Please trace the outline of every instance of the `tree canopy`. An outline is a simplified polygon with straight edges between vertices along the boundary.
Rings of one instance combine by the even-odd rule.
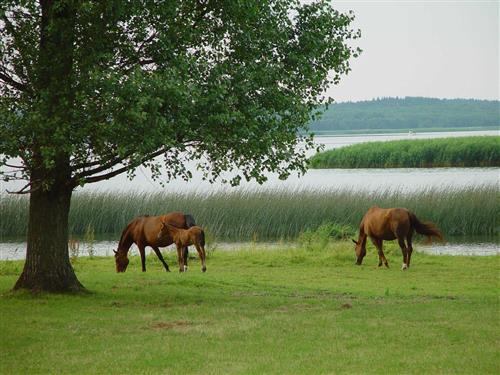
[[[68,183],[74,186],[103,180],[145,164],[158,174],[159,169],[153,158],[163,154],[169,177],[179,175],[187,179],[192,175],[185,167],[185,160],[196,158],[207,179],[214,180],[222,171],[238,167],[232,183],[237,183],[241,177],[265,181],[264,171],[275,171],[285,178],[293,169],[304,170],[304,150],[297,152],[297,131],[304,129],[325,88],[349,71],[349,58],[358,54],[346,42],[360,35],[349,27],[354,15],[338,13],[325,1],[304,5],[292,0],[216,1],[67,1],[6,1],[0,7],[0,56],[0,150],[5,164],[11,158],[22,158],[20,168],[4,177],[31,179],[28,191],[53,183],[53,178],[33,179],[32,171],[38,164],[49,170],[57,169],[59,155],[69,157]],[[312,146],[309,138],[305,147]]]

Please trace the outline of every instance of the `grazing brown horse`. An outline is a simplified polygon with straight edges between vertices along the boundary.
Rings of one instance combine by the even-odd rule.
[[[140,216],[131,221],[123,231],[119,242],[118,249],[115,253],[116,272],[125,272],[129,262],[127,255],[132,243],[135,243],[138,247],[141,258],[142,272],[146,272],[145,255],[145,247],[148,246],[152,247],[157,256],[164,266],[166,271],[170,271],[168,265],[163,258],[159,248],[167,246],[173,243],[173,238],[168,235],[158,239],[158,232],[162,229],[162,224],[166,222],[181,228],[188,228],[195,225],[194,218],[190,215],[185,214],[181,212],[174,212],[160,216]],[[183,258],[187,259],[188,250],[185,246]]]
[[[200,260],[202,264],[202,272],[206,272],[206,256],[204,247],[205,245],[205,235],[203,229],[197,226],[193,226],[188,229],[184,229],[174,226],[167,222],[163,222],[160,231],[157,236],[159,241],[160,240],[165,237],[171,237],[176,245],[177,249],[179,268],[179,272],[184,272],[186,269],[185,259],[184,258],[182,249],[190,245],[194,245],[198,252]]]
[[[352,240],[356,245],[355,250],[357,258],[356,264],[361,265],[363,259],[366,254],[366,242],[368,236],[377,249],[379,257],[379,267],[384,263],[388,268],[388,262],[383,252],[383,240],[392,240],[397,239],[403,255],[403,262],[402,269],[405,270],[410,266],[411,255],[413,250],[412,245],[412,236],[415,231],[420,234],[427,235],[431,240],[431,235],[443,240],[442,232],[432,223],[428,222],[422,222],[411,212],[404,208],[391,208],[385,209],[375,206],[370,208],[364,216],[360,224],[358,241]],[[405,243],[406,238],[407,246]]]

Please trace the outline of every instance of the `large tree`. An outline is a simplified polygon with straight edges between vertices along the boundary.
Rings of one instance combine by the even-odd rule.
[[[81,0],[6,0],[0,4],[0,160],[5,180],[24,179],[28,183],[16,193],[30,193],[26,263],[15,288],[51,291],[77,291],[83,289],[68,260],[68,216],[72,192],[76,187],[104,180],[125,172],[132,173],[139,165],[147,165],[157,177],[160,172],[159,161],[166,166],[167,180],[173,176],[192,177],[185,161],[194,160],[211,182],[225,171],[234,171],[229,182],[237,185],[241,178],[265,181],[267,172],[276,172],[285,179],[292,170],[305,171],[305,150],[313,146],[311,137],[297,137],[306,127],[326,88],[349,71],[349,59],[359,52],[348,43],[360,35],[350,27],[354,15],[337,13],[325,0],[305,5],[293,0],[194,0],[182,1],[124,0],[93,1]],[[298,143],[305,141],[305,147],[297,148]]]

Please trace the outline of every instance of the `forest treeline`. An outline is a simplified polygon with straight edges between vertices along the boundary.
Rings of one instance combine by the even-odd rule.
[[[425,129],[454,128],[491,127],[500,125],[500,101],[465,99],[440,99],[420,97],[406,97],[404,98],[379,98],[368,101],[338,103],[330,105],[320,119],[311,123],[309,128],[314,132],[323,132],[343,130],[360,130]]]

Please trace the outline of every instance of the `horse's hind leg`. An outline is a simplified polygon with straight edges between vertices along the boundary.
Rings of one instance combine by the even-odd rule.
[[[184,271],[187,271],[188,265],[188,246],[185,246],[183,249],[184,268]]]
[[[402,270],[406,270],[408,267],[408,250],[407,248],[403,237],[399,237],[398,240],[398,242],[402,252],[403,258]]]
[[[414,233],[409,233],[406,239],[408,247],[407,248],[407,265],[409,269],[410,265],[410,264],[412,252],[413,251],[412,244],[412,234]]]
[[[205,247],[200,244],[195,244],[196,249],[198,252],[200,260],[202,264],[202,272],[205,272],[206,270],[206,254],[204,248]]]
[[[157,247],[152,247],[157,256],[162,263],[164,267],[167,272],[170,272],[168,264],[165,261],[159,248]]]

